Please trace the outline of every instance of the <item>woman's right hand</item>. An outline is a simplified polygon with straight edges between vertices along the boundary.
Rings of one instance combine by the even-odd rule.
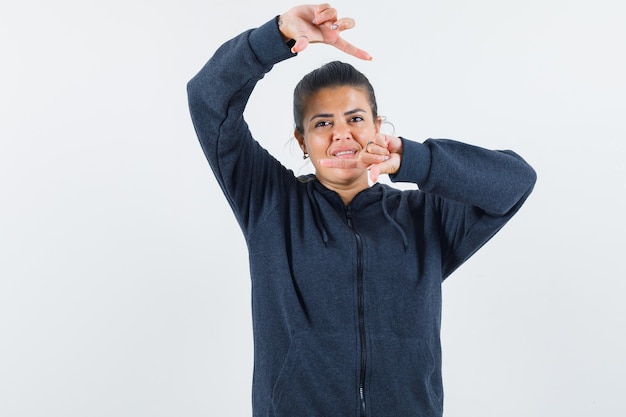
[[[348,54],[364,60],[371,60],[372,58],[368,53],[354,46],[345,40],[340,35],[343,30],[350,29],[355,26],[355,21],[351,18],[337,18],[337,10],[328,4],[321,4],[319,5],[304,5],[293,7],[285,13],[280,16],[278,24],[280,32],[286,40],[292,39],[296,41],[292,48],[292,52],[296,53],[302,51],[311,43],[324,43],[335,47]]]

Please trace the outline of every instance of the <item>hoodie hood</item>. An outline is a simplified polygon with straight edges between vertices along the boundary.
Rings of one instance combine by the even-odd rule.
[[[337,210],[362,209],[374,204],[380,204],[383,216],[398,233],[403,243],[405,253],[408,249],[408,239],[406,234],[402,227],[394,217],[389,213],[388,206],[388,199],[399,195],[399,191],[384,184],[377,183],[357,194],[347,207],[343,202],[338,193],[325,187],[312,173],[298,178],[299,181],[307,184],[307,192],[311,205],[311,209],[314,214],[314,222],[321,238],[326,246],[329,240],[329,232],[321,210],[319,199],[322,198],[331,203]]]

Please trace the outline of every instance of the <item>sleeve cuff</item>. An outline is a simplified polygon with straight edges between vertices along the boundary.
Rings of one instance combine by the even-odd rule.
[[[431,156],[429,147],[422,143],[411,141],[402,137],[401,138],[403,145],[401,165],[397,173],[389,176],[392,182],[410,182],[419,185],[425,183],[429,176],[431,163]]]
[[[292,52],[288,44],[284,42],[283,38],[278,29],[276,17],[251,31],[249,38],[250,45],[260,63],[266,66],[270,66],[296,55]]]

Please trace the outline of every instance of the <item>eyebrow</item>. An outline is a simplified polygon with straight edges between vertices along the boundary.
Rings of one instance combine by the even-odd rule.
[[[320,113],[315,115],[311,117],[310,121],[311,121],[317,118],[330,118],[334,116],[333,114]],[[355,108],[357,109],[350,110],[344,113],[344,117],[345,116],[351,115],[357,113],[362,113],[366,112],[366,111],[360,108]]]

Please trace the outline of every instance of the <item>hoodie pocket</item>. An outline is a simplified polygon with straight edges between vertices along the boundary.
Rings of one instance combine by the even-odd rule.
[[[356,342],[355,338],[342,335],[311,332],[295,334],[273,389],[272,401],[276,417],[329,417],[354,415],[358,407]]]
[[[442,415],[443,405],[440,352],[438,345],[432,345],[422,339],[414,338],[380,337],[371,339],[371,357],[366,392],[368,393],[371,415],[378,417],[402,417],[422,416],[433,417]]]

